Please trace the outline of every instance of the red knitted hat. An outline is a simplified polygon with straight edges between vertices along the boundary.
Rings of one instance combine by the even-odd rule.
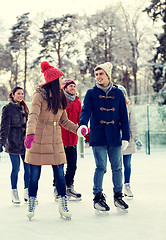
[[[76,85],[77,84],[73,81],[75,80],[70,79],[66,79],[63,84],[63,88],[65,89],[68,85],[72,84]]]
[[[51,67],[48,62],[45,61],[41,63],[41,72],[44,73],[44,77],[46,82],[47,83],[51,82],[61,77],[62,76],[64,76],[64,73],[60,70],[56,68],[55,69],[52,65]]]

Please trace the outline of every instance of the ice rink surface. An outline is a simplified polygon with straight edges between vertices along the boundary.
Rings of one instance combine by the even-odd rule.
[[[166,240],[166,152],[156,152],[149,155],[142,153],[136,153],[132,159],[132,170],[131,185],[134,196],[132,200],[124,199],[129,205],[128,213],[118,212],[113,203],[112,181],[112,177],[109,162],[107,172],[104,178],[104,192],[107,197],[107,202],[111,208],[108,216],[97,215],[93,207],[93,196],[92,191],[93,185],[94,163],[93,154],[88,154],[83,158],[78,158],[78,167],[75,179],[75,189],[82,194],[82,201],[69,201],[69,208],[72,213],[72,220],[61,219],[58,210],[58,203],[54,200],[52,182],[52,170],[51,166],[43,166],[39,184],[38,197],[39,204],[36,208],[35,217],[30,221],[26,218],[27,206],[23,201],[23,169],[22,164],[19,175],[18,189],[21,202],[20,206],[16,206],[11,203],[10,176],[11,167],[10,160],[0,161],[0,216],[0,240],[77,240],[122,240]]]

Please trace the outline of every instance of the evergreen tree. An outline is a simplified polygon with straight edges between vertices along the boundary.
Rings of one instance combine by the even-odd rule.
[[[40,44],[42,48],[40,52],[39,56],[35,61],[34,63],[38,64],[41,60],[42,58],[47,59],[51,62],[55,61],[56,62],[58,67],[64,69],[65,67],[65,63],[72,57],[78,53],[78,51],[75,46],[76,46],[76,41],[74,36],[76,33],[76,16],[67,14],[59,18],[52,18],[45,21],[44,22],[41,31],[43,37],[40,40]]]
[[[26,90],[27,72],[27,59],[28,49],[30,46],[29,41],[30,43],[30,32],[29,30],[31,22],[29,19],[29,13],[24,13],[24,14],[18,17],[17,18],[17,23],[13,25],[12,30],[11,28],[12,34],[12,35],[9,39],[8,47],[13,55],[14,56],[15,64],[14,82],[16,86],[18,83],[18,61],[21,53],[23,50],[24,56],[24,91],[26,95]]]
[[[164,32],[160,34],[157,36],[158,42],[159,40],[159,45],[156,50],[156,54],[154,56],[153,63],[154,61],[153,68],[154,78],[155,82],[153,85],[154,91],[158,92],[163,88],[165,83],[166,83],[166,1],[164,0],[151,0],[151,5],[144,10],[145,11],[147,12],[149,16],[153,19],[154,22],[160,19],[163,21],[163,27],[162,25],[163,31]]]

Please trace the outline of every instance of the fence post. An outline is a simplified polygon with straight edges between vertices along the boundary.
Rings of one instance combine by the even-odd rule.
[[[149,104],[147,104],[147,125],[148,129],[147,130],[147,144],[146,153],[150,155],[150,126],[149,121],[150,123],[149,116]]]
[[[80,149],[80,157],[83,158],[84,158],[84,138],[83,137],[79,137]]]

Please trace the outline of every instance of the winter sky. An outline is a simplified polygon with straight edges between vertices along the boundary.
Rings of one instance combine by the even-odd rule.
[[[1,6],[0,11],[0,16],[3,21],[4,24],[7,28],[12,26],[16,21],[16,17],[23,14],[23,13],[30,12],[30,13],[32,17],[36,15],[37,13],[42,12],[46,10],[50,10],[54,11],[58,15],[62,15],[68,13],[79,13],[80,15],[85,13],[88,14],[94,13],[96,10],[103,9],[107,6],[111,4],[121,2],[125,5],[129,6],[129,8],[133,6],[141,3],[144,5],[148,6],[149,0],[95,0],[46,0],[48,1],[40,0],[30,0],[26,1],[18,0],[5,0]]]

